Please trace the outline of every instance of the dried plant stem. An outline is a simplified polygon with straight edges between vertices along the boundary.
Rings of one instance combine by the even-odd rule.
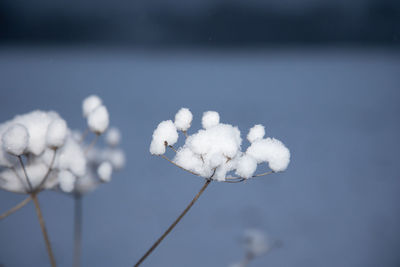
[[[163,240],[174,228],[190,209],[209,185],[211,181],[211,179],[207,179],[205,183],[197,194],[189,204],[184,210],[170,226],[162,235],[151,247],[140,259],[134,266],[136,267],[140,265],[156,248]]]
[[[18,156],[19,161],[24,173],[29,189],[29,192],[32,192],[33,190],[32,184],[31,183],[27,174],[26,169],[21,156]]]
[[[94,146],[98,140],[100,135],[99,134],[95,134],[95,136],[91,143],[89,145],[86,149],[85,151],[85,155],[89,154],[88,153]]]
[[[14,213],[26,205],[32,200],[31,196],[28,196],[28,197],[18,204],[12,208],[5,212],[0,215],[0,220],[2,220],[9,216],[10,215]]]
[[[56,264],[52,249],[50,242],[45,225],[44,219],[41,211],[37,196],[37,194],[33,193],[32,192],[31,197],[35,205],[36,211],[39,221],[42,232],[45,242],[51,265],[52,267],[56,267]]]
[[[73,265],[74,267],[78,267],[80,266],[81,258],[81,251],[82,245],[81,247],[82,233],[82,198],[80,194],[75,194],[74,197],[74,258]]]

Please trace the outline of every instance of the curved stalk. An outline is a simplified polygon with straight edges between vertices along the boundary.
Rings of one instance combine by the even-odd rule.
[[[47,232],[44,220],[36,194],[33,193],[32,192],[31,197],[35,205],[36,212],[39,220],[40,225],[45,242],[47,251],[49,256],[50,262],[52,267],[56,267],[55,257],[54,256],[50,242]]]
[[[198,193],[184,210],[170,226],[161,236],[150,248],[139,260],[134,266],[136,267],[140,265],[157,247],[163,240],[174,228],[179,222],[186,214],[198,199],[208,186],[210,184],[211,180],[212,179],[207,179],[205,183]]]
[[[26,205],[32,200],[31,196],[28,196],[28,197],[18,204],[12,208],[5,212],[0,215],[0,220],[2,220],[9,216],[10,215],[14,213],[25,206]]]

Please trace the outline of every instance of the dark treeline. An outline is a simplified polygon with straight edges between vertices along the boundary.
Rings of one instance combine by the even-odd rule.
[[[0,4],[0,41],[5,42],[53,42],[57,43],[74,42],[90,42],[149,45],[264,45],[273,44],[354,43],[387,44],[398,45],[400,37],[400,1],[392,0],[370,0],[367,5],[357,8],[349,8],[321,3],[309,8],[287,12],[275,9],[225,2],[197,12],[186,13],[178,9],[169,6],[141,10],[135,9],[130,10],[122,9],[118,12],[80,12],[76,9],[72,11],[62,9],[45,12],[22,12],[11,2]]]

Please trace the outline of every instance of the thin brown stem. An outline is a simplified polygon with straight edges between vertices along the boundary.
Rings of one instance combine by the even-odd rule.
[[[95,137],[86,149],[85,151],[85,155],[89,154],[88,153],[94,146],[98,140],[99,136],[99,134],[95,134]]]
[[[209,185],[211,181],[211,179],[207,179],[205,183],[197,194],[189,204],[173,223],[170,226],[162,235],[151,247],[140,259],[134,266],[136,267],[140,265],[156,248],[163,240],[174,228],[190,209]]]
[[[31,196],[28,196],[28,197],[18,204],[12,208],[5,212],[0,215],[0,220],[2,220],[9,216],[10,215],[14,213],[26,205],[32,200]]]
[[[89,133],[89,128],[86,128],[81,137],[80,143],[83,143],[86,137]]]
[[[176,154],[177,152],[177,151],[172,145],[168,145],[168,147],[170,147]]]
[[[57,151],[57,149],[54,149],[53,152],[53,156],[47,172],[39,185],[36,190],[39,191],[40,191],[42,186],[44,185],[48,178],[53,168],[53,166],[55,162]]]
[[[28,176],[27,173],[25,166],[22,159],[21,155],[18,156],[19,161],[24,173],[29,189],[28,193],[29,192],[32,192],[33,190],[33,188]]]
[[[174,165],[194,175],[199,176],[200,176],[200,175],[183,167],[177,164],[164,155],[159,155],[163,158]]]
[[[73,263],[74,262],[73,266],[75,267],[79,267],[80,266],[81,258],[81,252],[82,248],[81,244],[82,236],[82,199],[80,194],[75,194],[74,197],[74,259]]]
[[[35,205],[36,211],[39,221],[42,232],[45,242],[51,265],[52,267],[56,267],[56,264],[52,249],[49,238],[47,232],[44,220],[40,207],[37,196],[37,194],[33,193],[32,192],[31,197]]]

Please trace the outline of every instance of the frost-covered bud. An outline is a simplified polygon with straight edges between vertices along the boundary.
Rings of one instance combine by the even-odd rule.
[[[248,155],[244,155],[239,159],[238,164],[236,170],[236,174],[239,176],[247,179],[253,176],[254,172],[256,171],[257,165],[257,161],[252,157]]]
[[[175,125],[178,130],[182,131],[186,131],[190,128],[193,117],[193,116],[189,109],[185,108],[181,108],[177,113],[175,116]]]
[[[4,150],[13,155],[18,156],[24,153],[24,152],[28,145],[29,141],[29,135],[28,131],[25,126],[24,126],[20,124],[16,124],[8,128],[6,132],[3,134],[2,138],[3,146]]]
[[[154,131],[153,134],[153,138],[150,146],[150,150],[151,154],[160,155],[165,153],[165,141],[167,145],[173,145],[177,142],[178,138],[178,133],[174,124],[171,120],[167,120],[160,123]]]
[[[114,147],[118,145],[119,145],[121,139],[121,135],[119,129],[115,127],[112,127],[107,131],[105,139],[108,145]]]
[[[99,106],[89,114],[88,119],[88,125],[91,131],[97,134],[102,134],[107,128],[109,124],[109,115],[106,107],[104,106]]]
[[[96,95],[91,95],[84,99],[82,106],[83,114],[83,115],[85,118],[89,116],[89,114],[95,110],[97,108],[102,105],[102,100]]]
[[[204,112],[202,119],[202,125],[204,129],[208,129],[219,124],[220,120],[220,117],[218,112],[212,111],[206,111],[208,112]]]
[[[111,180],[112,170],[112,166],[110,162],[104,162],[100,164],[97,170],[97,173],[100,179],[104,182],[108,182]]]
[[[264,162],[268,162],[271,169],[275,172],[284,171],[287,167],[290,161],[290,152],[288,148],[280,141],[276,139],[272,138],[268,138],[259,140],[252,143],[251,146],[247,149],[246,153],[256,159],[258,163]]]
[[[265,130],[264,126],[259,124],[252,127],[249,131],[247,138],[250,143],[252,143],[255,141],[263,139],[263,138],[265,134]]]
[[[67,193],[69,193],[73,191],[76,179],[76,177],[70,172],[66,170],[61,170],[63,171],[60,171],[58,176],[59,178],[59,183],[61,190]]]
[[[48,128],[46,138],[46,142],[48,146],[52,148],[56,148],[60,147],[64,144],[68,129],[65,120],[61,119],[55,119],[55,120],[51,122]]]

